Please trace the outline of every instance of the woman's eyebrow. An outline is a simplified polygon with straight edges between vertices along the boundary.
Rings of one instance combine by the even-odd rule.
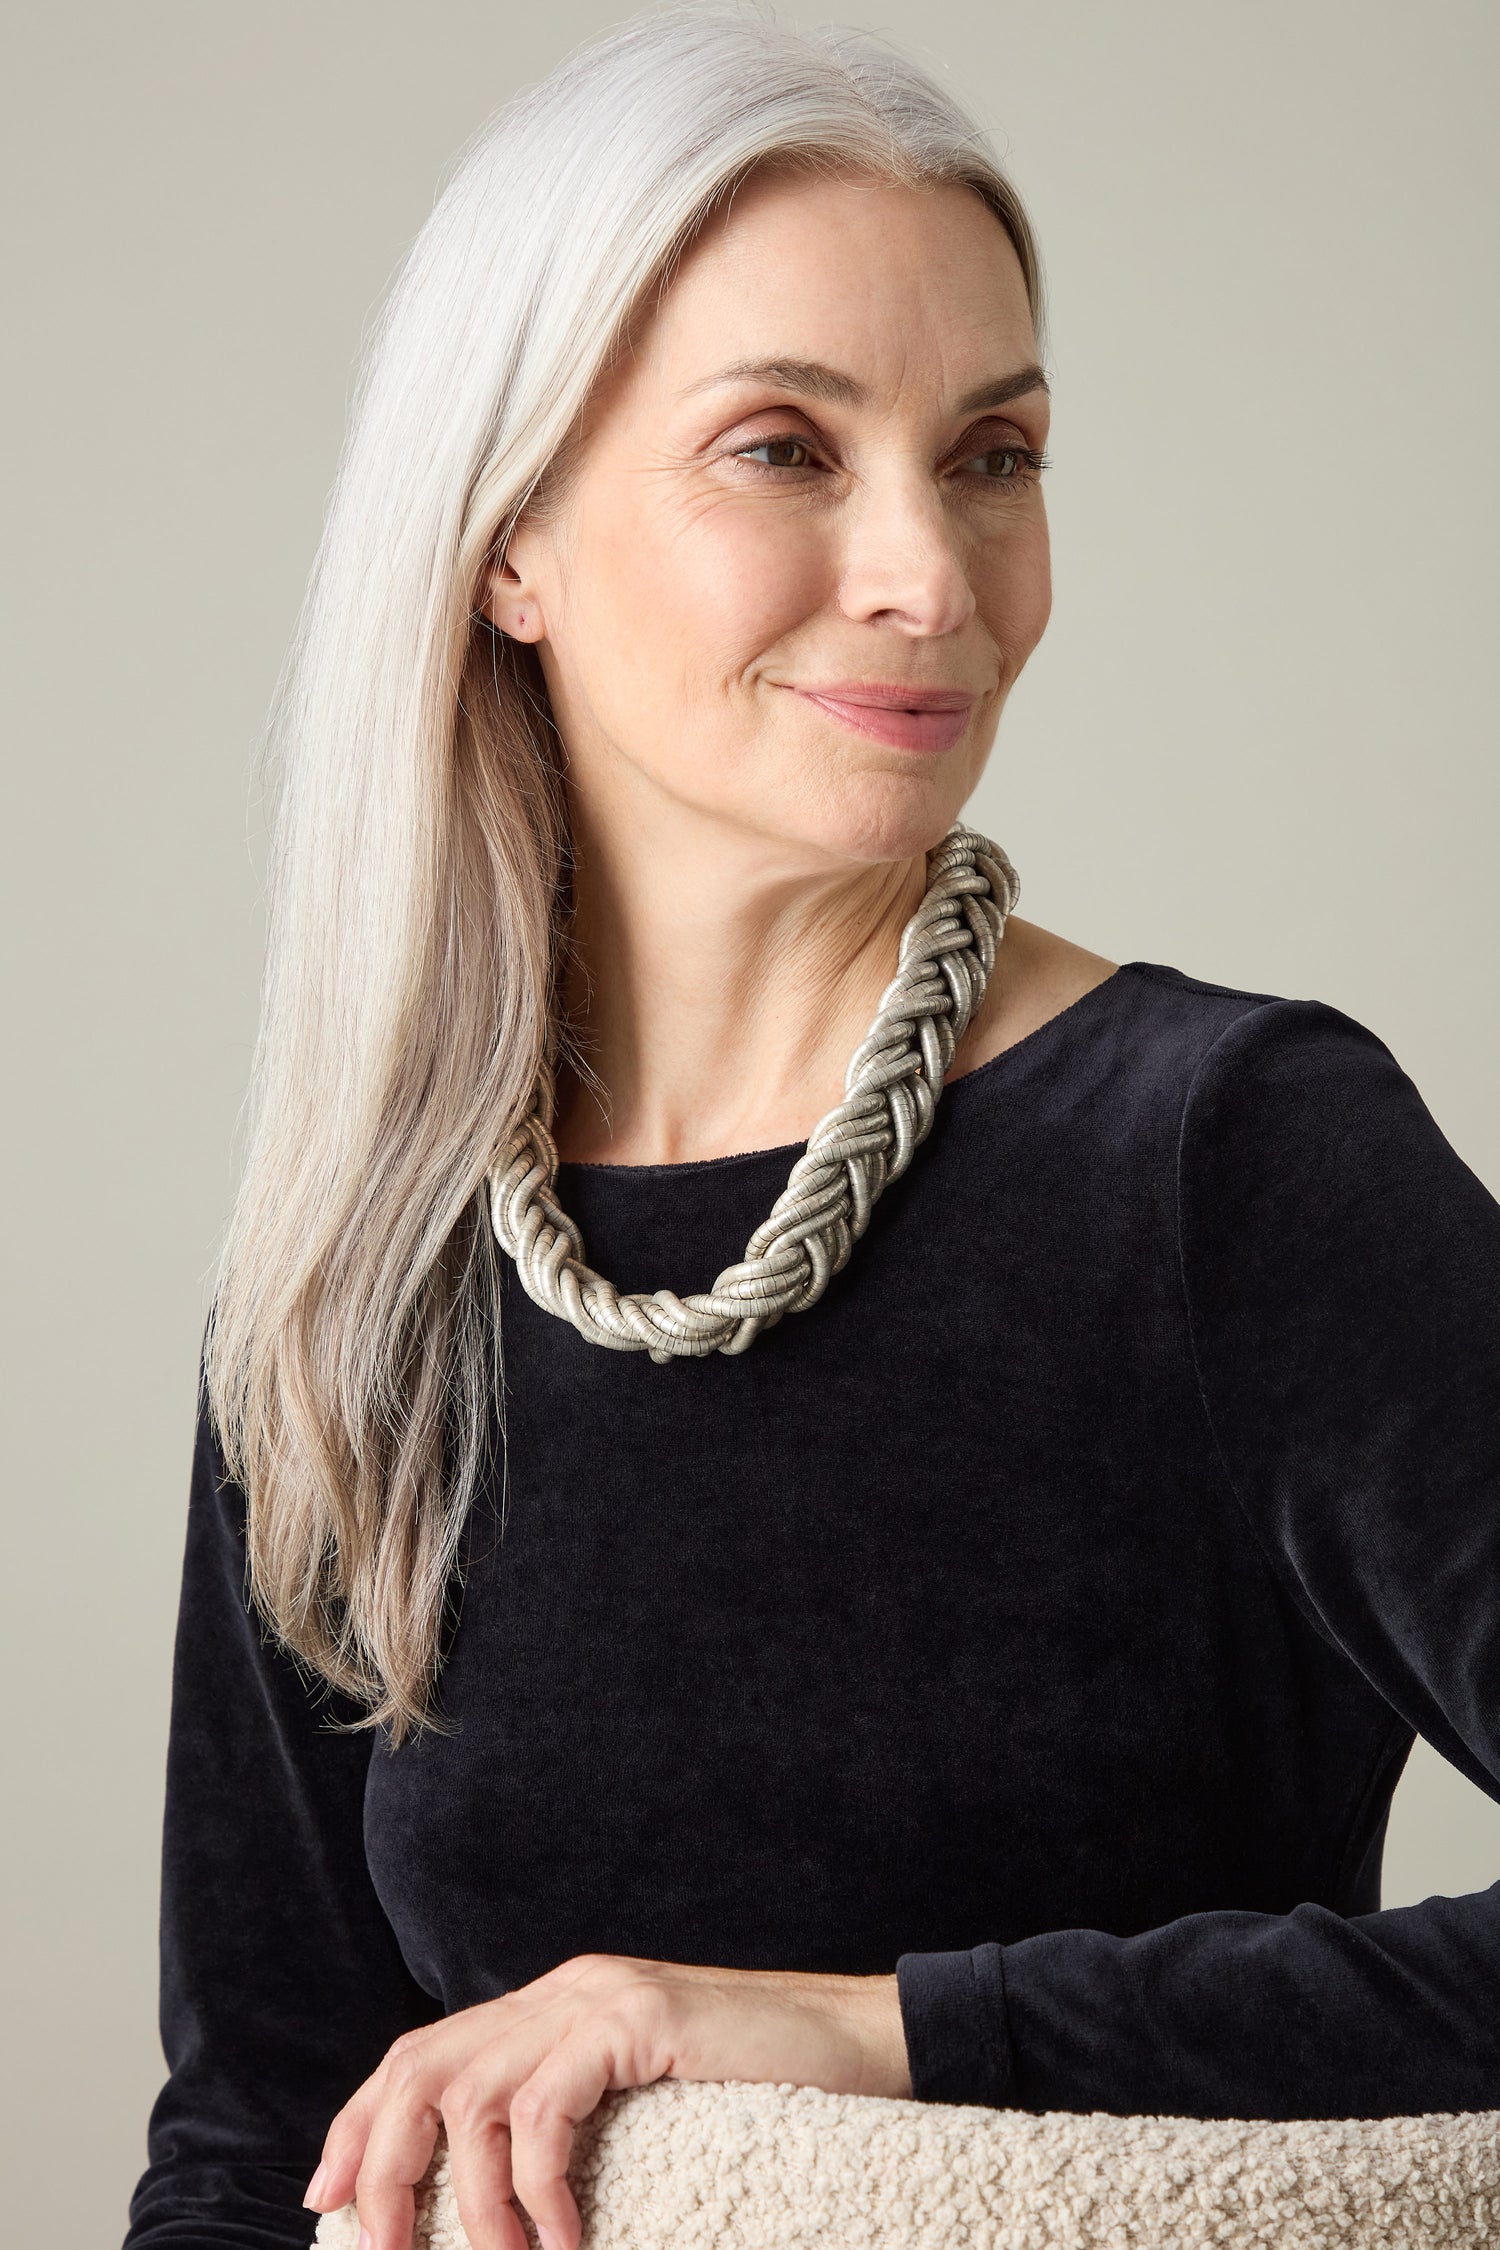
[[[822,363],[783,357],[738,362],[687,386],[682,396],[739,381],[759,379],[785,389],[847,406],[867,403],[869,392],[855,377]],[[972,390],[957,402],[956,411],[965,414],[999,406],[1035,391],[1050,392],[1043,368],[1033,363]]]

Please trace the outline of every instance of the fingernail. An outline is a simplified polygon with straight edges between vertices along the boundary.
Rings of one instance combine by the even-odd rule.
[[[561,2250],[560,2240],[549,2230],[539,2224],[537,2230],[541,2250]]]
[[[327,2164],[321,2162],[309,2183],[303,2198],[304,2207],[314,2207],[320,2202],[325,2189],[327,2176]]]
[[[360,2233],[358,2250],[374,2250],[373,2238],[367,2229],[362,2228]]]

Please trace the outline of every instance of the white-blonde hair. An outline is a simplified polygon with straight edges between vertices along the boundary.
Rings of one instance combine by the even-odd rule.
[[[790,30],[757,1],[671,7],[632,19],[584,48],[501,110],[464,149],[371,330],[309,589],[272,711],[268,747],[273,793],[269,940],[242,1181],[220,1253],[203,1354],[205,1391],[226,1470],[246,1494],[249,1587],[260,1614],[296,1659],[365,1709],[351,1727],[388,1726],[392,1744],[438,1720],[431,1707],[461,1532],[500,1416],[499,1254],[487,1218],[483,1178],[533,1090],[567,938],[568,825],[547,698],[534,650],[494,635],[474,604],[522,509],[551,506],[565,489],[581,411],[633,321],[734,186],[767,165],[822,167],[911,184],[966,182],[993,210],[1017,249],[1042,347],[1042,276],[1029,220],[974,122],[933,78],[873,34]]]

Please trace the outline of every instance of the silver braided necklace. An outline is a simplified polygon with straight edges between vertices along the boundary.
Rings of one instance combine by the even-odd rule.
[[[623,1294],[586,1264],[581,1232],[557,1200],[553,1071],[544,1059],[529,1112],[512,1133],[486,1178],[494,1230],[532,1300],[605,1349],[648,1352],[654,1362],[743,1352],[762,1329],[815,1303],[847,1260],[884,1189],[903,1172],[930,1129],[953,1055],[983,995],[1020,885],[1013,867],[999,846],[959,822],[928,857],[926,892],[901,938],[897,968],[869,1032],[847,1065],[844,1099],[818,1122],[770,1214],[752,1236],[741,1262],[722,1271],[710,1291],[680,1297],[669,1289]]]

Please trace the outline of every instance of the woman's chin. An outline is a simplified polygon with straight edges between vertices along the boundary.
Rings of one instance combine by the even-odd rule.
[[[809,782],[796,827],[800,840],[819,844],[835,855],[862,862],[908,859],[934,848],[957,818],[978,779],[971,762],[956,752],[942,758],[926,758],[909,769],[863,771],[834,784],[825,774]]]

